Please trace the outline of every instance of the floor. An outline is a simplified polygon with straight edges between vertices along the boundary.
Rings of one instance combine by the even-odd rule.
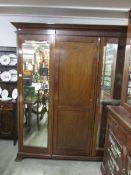
[[[31,123],[31,129],[29,133],[27,130],[27,125],[24,125],[24,145],[36,146],[41,147],[47,147],[48,135],[48,117],[46,112],[42,120],[40,120],[40,130],[38,130],[37,125],[37,120],[36,115],[32,114]]]
[[[20,162],[16,162],[14,161],[17,153],[17,146],[13,146],[13,142],[12,141],[0,140],[0,175],[101,175],[100,168],[100,166],[101,162],[85,161],[73,161],[57,160],[37,159],[24,159]]]

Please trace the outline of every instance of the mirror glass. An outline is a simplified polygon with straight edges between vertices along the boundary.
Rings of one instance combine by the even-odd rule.
[[[129,63],[128,76],[128,81],[127,94],[126,102],[130,105],[131,105],[131,52],[129,58]]]
[[[108,94],[110,95],[111,91],[112,75],[113,64],[113,60],[115,60],[117,55],[117,51],[118,45],[117,43],[105,43],[107,44],[103,46],[103,53],[102,62],[103,60],[102,67],[101,83],[100,85],[101,87],[100,92],[99,109],[99,120],[97,136],[97,147],[102,148],[104,147],[105,141],[105,135],[106,125],[107,117],[106,119],[107,113],[106,106],[109,102],[110,104],[110,96],[107,95]]]
[[[47,147],[48,145],[48,107],[49,81],[49,44],[45,41],[41,42],[31,41],[25,41],[22,46],[23,62],[23,143],[24,145],[42,147]]]
[[[111,82],[112,76],[113,60],[117,49],[117,46],[119,45],[111,43],[107,43],[105,47],[104,48],[103,61],[102,76],[102,82],[101,80],[102,88],[101,94],[102,96],[102,92],[105,91],[109,93],[110,93],[111,89]]]

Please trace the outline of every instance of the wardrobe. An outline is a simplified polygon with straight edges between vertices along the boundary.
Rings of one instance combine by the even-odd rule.
[[[124,43],[126,36],[127,28],[120,26],[97,26],[75,25],[42,24],[26,23],[11,23],[17,28],[18,64],[18,130],[19,138],[18,136],[19,148],[16,160],[20,160],[25,157],[32,157],[61,159],[94,160],[100,160],[102,157],[96,145],[98,138],[97,133],[99,122],[98,112],[100,107],[98,101],[100,89],[102,61],[104,45],[102,41],[108,39],[118,44],[117,55],[117,61],[123,59],[124,48],[125,44]],[[42,108],[42,116],[39,116],[32,113],[38,97],[37,96],[39,89],[44,89],[44,98],[46,95],[46,101],[42,104],[45,108]],[[115,71],[114,77],[118,74]]]

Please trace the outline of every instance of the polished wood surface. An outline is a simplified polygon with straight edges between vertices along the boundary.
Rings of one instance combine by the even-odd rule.
[[[54,154],[69,155],[89,155],[91,148],[91,141],[90,139],[93,133],[93,112],[94,104],[96,100],[95,97],[95,90],[97,75],[96,77],[97,71],[97,58],[98,60],[97,51],[98,39],[96,38],[72,36],[73,37],[63,36],[57,36],[56,43],[56,49],[57,51],[55,72],[57,72],[55,79],[55,104],[54,108],[55,112],[54,121]]]
[[[98,154],[96,154],[96,143],[97,134],[98,116],[95,115],[96,109],[96,96],[99,85],[98,85],[100,69],[101,69],[100,62],[101,62],[99,48],[100,50],[100,43],[101,37],[121,37],[126,35],[126,27],[114,26],[95,26],[77,25],[39,24],[17,23],[13,23],[17,29],[18,54],[19,60],[19,74],[22,74],[22,43],[27,40],[34,40],[38,41],[47,40],[51,44],[50,61],[50,81],[49,85],[50,87],[49,110],[49,118],[48,149],[35,147],[31,147],[23,145],[23,132],[22,128],[23,122],[22,113],[23,115],[22,102],[23,101],[22,94],[22,78],[19,77],[19,148],[17,159],[21,159],[25,157],[37,157],[52,158],[65,159],[94,160],[99,159]]]
[[[17,138],[17,111],[16,107],[17,105],[16,101],[11,101],[9,102],[0,102],[0,136],[1,138],[5,138],[9,139],[9,138],[13,139],[14,146],[16,144]]]
[[[2,102],[2,104],[0,104],[0,127],[1,125],[0,130],[0,134],[5,136],[8,137],[10,136],[8,136],[9,134],[11,137],[13,129],[14,118],[13,120],[14,116],[12,116],[13,105],[11,104],[7,104],[7,102],[5,106]]]
[[[130,174],[130,162],[131,156],[130,152],[131,134],[131,113],[121,106],[115,106],[111,107],[112,106],[108,107],[109,111],[108,112],[108,121],[106,137],[106,142],[104,158],[103,164],[101,168],[102,168],[103,175],[108,174],[120,174],[118,175],[126,174]]]

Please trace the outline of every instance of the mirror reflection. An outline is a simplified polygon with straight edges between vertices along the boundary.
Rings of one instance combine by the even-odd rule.
[[[42,42],[30,41],[25,41],[22,46],[23,54],[23,141],[24,145],[33,146],[43,147],[47,147],[48,143],[47,144],[48,136],[48,107],[49,85],[49,45],[46,41]]]
[[[127,96],[126,100],[129,105],[131,105],[131,55],[129,58],[129,64],[128,77],[128,83],[127,92]]]
[[[111,85],[112,71],[113,61],[114,57],[114,53],[116,52],[118,45],[116,44],[110,43],[106,43],[108,44],[104,47],[103,62],[102,77],[102,90],[101,92],[105,91],[109,93],[110,93],[111,89]]]
[[[106,44],[103,48],[103,54],[102,61],[103,59],[102,67],[101,84],[100,94],[99,109],[99,122],[97,136],[97,147],[102,148],[104,147],[105,141],[105,134],[106,118],[105,119],[106,113],[106,106],[110,101],[110,96],[107,95],[108,94],[110,95],[111,91],[112,75],[113,63],[113,59],[115,59],[117,51],[118,45],[119,44],[111,43],[106,43]]]

